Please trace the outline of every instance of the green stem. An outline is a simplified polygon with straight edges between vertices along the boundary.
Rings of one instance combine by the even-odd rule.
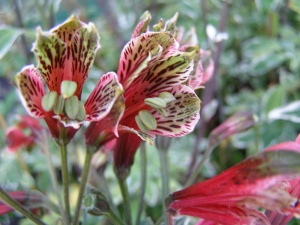
[[[190,176],[184,185],[185,188],[192,185],[195,181],[198,175],[200,170],[206,161],[207,160],[208,160],[212,152],[216,145],[214,145],[212,146],[208,144],[208,145],[203,156],[200,161],[196,164],[195,168]]]
[[[147,169],[147,164],[146,147],[144,141],[141,145],[140,151],[141,161],[141,180],[140,191],[139,200],[138,211],[136,219],[136,225],[139,225],[140,223],[141,216],[143,211],[144,199],[145,191],[146,187]]]
[[[118,181],[121,191],[123,198],[123,205],[125,217],[126,225],[132,225],[131,209],[130,200],[129,192],[128,191],[128,187],[126,182],[126,178],[120,177],[118,177]]]
[[[112,211],[114,213],[119,216],[118,211],[114,203],[113,204],[112,196],[110,192],[109,185],[108,187],[107,181],[104,175],[104,172],[102,171],[92,171],[94,172],[93,177],[97,185],[96,186],[103,192],[106,197]]]
[[[50,176],[53,189],[57,197],[59,208],[60,213],[62,217],[63,223],[64,224],[68,225],[68,221],[67,218],[66,213],[64,210],[62,201],[61,196],[59,191],[57,179],[52,161],[51,155],[47,140],[49,139],[45,138],[43,143],[41,142],[40,144],[42,147],[46,155],[47,162]]]
[[[70,224],[70,209],[69,190],[69,185],[68,170],[68,166],[67,161],[68,163],[66,143],[64,142],[62,143],[58,143],[58,145],[60,148],[61,157],[62,175],[63,185],[64,195],[64,199],[66,216],[67,224]]]
[[[82,201],[85,190],[88,177],[90,168],[91,160],[94,153],[94,149],[92,149],[89,147],[87,147],[87,148],[84,165],[81,177],[81,181],[80,188],[78,196],[77,203],[75,211],[74,225],[78,225],[80,220],[80,216],[81,210]]]
[[[164,199],[169,195],[169,178],[168,159],[168,151],[166,150],[161,149],[157,151],[159,152],[159,154],[161,170],[162,186],[162,196],[163,202],[162,200],[163,210],[163,219],[165,224],[168,224],[168,217],[166,211],[166,207],[164,203]]]
[[[114,224],[123,225],[125,225],[123,221],[115,214],[111,211],[110,213],[106,215],[110,221]]]
[[[14,199],[1,187],[0,188],[0,199],[5,203],[19,212],[28,218],[33,222],[38,225],[46,225],[40,219],[33,214],[27,209],[20,204],[19,202]]]

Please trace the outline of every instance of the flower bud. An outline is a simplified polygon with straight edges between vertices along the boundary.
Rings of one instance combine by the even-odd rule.
[[[69,98],[75,94],[77,87],[77,83],[73,81],[65,80],[63,82],[62,80],[61,87],[61,93],[64,98]]]
[[[255,125],[257,121],[257,117],[251,113],[249,112],[238,112],[233,115],[226,120],[220,125],[211,132],[209,136],[209,144],[212,146],[218,144],[220,141],[225,139],[234,134],[239,133],[245,131]]]
[[[53,91],[52,91],[48,93],[43,96],[42,101],[42,107],[46,112],[51,111],[54,107],[56,103],[58,95],[57,92]]]
[[[91,194],[90,192],[83,200],[83,205],[86,210],[88,213],[93,215],[98,216],[109,213],[110,212],[110,208],[108,203],[107,202],[103,197],[103,195],[99,192],[95,190],[91,190]]]

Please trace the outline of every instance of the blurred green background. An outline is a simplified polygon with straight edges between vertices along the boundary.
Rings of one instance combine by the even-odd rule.
[[[192,135],[174,141],[170,150],[171,186],[172,191],[179,189],[196,147],[199,151],[199,155],[203,151],[207,136],[210,131],[232,114],[239,111],[250,111],[259,118],[257,125],[250,130],[223,141],[215,151],[210,161],[202,170],[202,176],[206,178],[212,176],[270,145],[285,141],[294,140],[300,131],[300,0],[260,0],[252,1],[190,0],[186,1],[164,0],[126,0],[122,1],[112,0],[64,0],[60,1],[50,0],[1,0],[0,5],[0,143],[1,148],[0,159],[0,174],[6,174],[0,179],[0,183],[12,189],[33,187],[46,188],[49,182],[42,155],[37,149],[33,150],[35,154],[23,152],[23,159],[32,171],[41,174],[33,179],[31,174],[26,174],[20,166],[10,167],[17,159],[5,151],[5,128],[14,124],[18,114],[27,114],[19,99],[14,83],[15,76],[23,66],[36,63],[31,48],[35,38],[36,27],[40,26],[45,31],[67,19],[72,14],[78,15],[82,21],[94,23],[99,30],[101,47],[97,54],[94,66],[84,87],[83,98],[84,100],[94,87],[100,76],[109,71],[117,71],[120,53],[124,45],[130,40],[132,32],[142,13],[147,10],[152,14],[151,27],[161,18],[167,20],[179,11],[178,26],[183,26],[187,31],[193,26],[196,30],[201,48],[210,50],[216,63],[216,79],[214,84],[198,92],[201,98],[210,90],[213,94],[203,105],[200,123],[204,131],[199,136],[199,126]],[[156,154],[149,149],[149,185],[146,196],[149,216],[156,218],[155,209],[161,207],[158,192],[160,184]],[[139,186],[139,169],[139,154],[130,179],[131,192],[135,193]],[[79,133],[73,147],[82,150],[82,141]],[[117,202],[120,195],[117,190],[112,189]],[[112,177],[112,171],[108,170],[106,177]]]

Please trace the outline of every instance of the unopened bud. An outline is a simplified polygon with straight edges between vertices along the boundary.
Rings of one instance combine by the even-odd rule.
[[[79,107],[79,101],[77,96],[72,96],[71,98],[67,98],[65,101],[65,111],[68,117],[73,120],[76,119],[77,113],[78,115]]]
[[[73,81],[65,80],[63,82],[62,80],[61,87],[61,93],[64,98],[69,98],[75,94],[77,87],[77,83]]]
[[[110,208],[108,203],[107,202],[102,196],[100,193],[100,195],[96,194],[98,193],[93,191],[93,193],[88,194],[83,200],[83,205],[85,209],[88,213],[93,215],[98,216],[109,213],[110,212]]]
[[[226,119],[223,123],[213,130],[209,136],[209,142],[211,146],[218,144],[220,141],[225,139],[234,134],[239,133],[245,131],[255,125],[257,121],[257,117],[250,112],[239,112]]]
[[[158,32],[162,31],[164,24],[163,20],[161,18],[158,23],[153,26],[153,31]]]
[[[52,91],[48,93],[43,96],[42,101],[42,107],[46,112],[51,111],[54,107],[56,103],[58,95],[57,92],[53,91]]]

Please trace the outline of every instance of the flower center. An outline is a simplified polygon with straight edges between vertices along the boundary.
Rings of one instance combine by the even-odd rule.
[[[86,113],[84,105],[78,98],[75,94],[77,87],[77,83],[73,81],[68,81],[66,80],[61,83],[61,95],[58,95],[56,91],[52,91],[44,95],[42,99],[42,106],[45,111],[48,112],[53,110],[54,114],[67,116],[69,119],[74,120],[82,121],[85,119]]]

